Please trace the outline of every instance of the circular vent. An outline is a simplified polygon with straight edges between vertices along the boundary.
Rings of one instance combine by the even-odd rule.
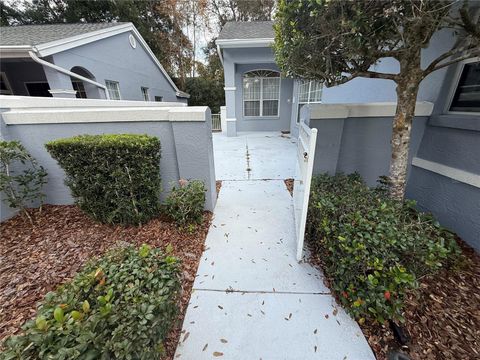
[[[136,40],[134,36],[130,34],[129,37],[129,42],[131,46],[131,47],[135,49],[136,47]]]

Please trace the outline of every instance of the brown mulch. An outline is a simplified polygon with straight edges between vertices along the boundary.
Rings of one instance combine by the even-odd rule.
[[[396,340],[393,333],[388,324],[372,324],[367,322],[360,326],[365,336],[376,356],[377,360],[385,360],[390,350],[399,351],[410,356],[412,360],[461,360],[480,359],[480,256],[471,248],[458,238],[457,240],[464,254],[458,264],[453,269],[445,269],[434,275],[419,280],[419,288],[416,294],[412,293],[406,298],[405,323],[400,326],[410,340],[407,345],[402,347]],[[322,267],[321,259],[313,254],[309,262],[316,266]]]
[[[290,195],[293,196],[294,180],[293,178],[287,178],[289,179],[285,179],[284,181],[288,191],[289,191]]]
[[[37,302],[41,300],[45,294],[73,277],[80,268],[88,259],[102,254],[119,243],[127,242],[138,245],[146,243],[156,247],[165,247],[168,243],[173,246],[174,254],[182,260],[182,285],[183,291],[178,322],[165,343],[168,359],[173,359],[187,305],[189,300],[199,261],[204,248],[204,243],[212,217],[211,213],[205,212],[203,223],[191,234],[179,230],[177,226],[166,218],[159,217],[139,227],[124,227],[99,224],[88,217],[75,206],[58,206],[46,205],[37,217],[33,227],[21,217],[17,216],[0,224],[1,228],[0,241],[0,342],[9,336],[20,332],[21,325],[27,320],[35,316]]]
[[[216,183],[216,187],[217,199],[219,195],[219,193],[220,191],[222,186],[222,182],[221,180],[217,180]]]

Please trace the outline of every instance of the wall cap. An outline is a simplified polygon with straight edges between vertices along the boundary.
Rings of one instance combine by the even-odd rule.
[[[208,107],[202,107],[197,107],[111,107],[65,108],[28,109],[12,110],[2,112],[1,115],[6,125],[48,124],[87,123],[131,122],[153,122],[157,121],[174,122],[205,122],[207,119]]]
[[[412,165],[421,168],[438,174],[449,178],[475,187],[480,189],[480,175],[456,168],[451,167],[446,165],[431,161],[416,157],[412,158]]]
[[[343,118],[366,117],[387,117],[394,116],[396,111],[396,102],[381,102],[377,103],[371,102],[373,103],[356,103],[334,104],[310,104],[311,112],[310,119],[328,119]],[[415,116],[430,116],[433,109],[433,103],[424,101],[416,103]]]

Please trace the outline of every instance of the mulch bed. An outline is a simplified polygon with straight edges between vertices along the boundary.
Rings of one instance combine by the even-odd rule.
[[[284,182],[291,196],[293,196],[294,183],[294,179],[290,178],[286,179],[285,178]]]
[[[463,252],[463,257],[453,269],[445,269],[434,275],[419,280],[420,286],[416,294],[412,293],[406,298],[405,323],[400,326],[410,340],[404,347],[396,340],[392,331],[388,325],[363,323],[360,327],[376,356],[377,360],[385,360],[390,350],[399,351],[409,356],[413,360],[461,360],[480,359],[480,256],[471,248],[458,238],[457,240]],[[316,266],[322,267],[321,260],[318,256],[312,255],[311,263]]]
[[[140,227],[127,227],[103,225],[94,221],[88,217],[75,206],[58,206],[46,205],[37,217],[34,226],[19,216],[1,223],[0,246],[0,329],[0,342],[9,336],[20,332],[21,325],[27,320],[35,316],[37,304],[47,292],[54,290],[57,286],[73,278],[75,274],[87,260],[95,256],[99,256],[109,249],[125,242],[139,245],[145,243],[155,247],[165,247],[168,243],[173,246],[174,254],[182,260],[183,277],[182,282],[183,291],[178,322],[167,339],[165,346],[167,351],[168,359],[172,359],[177,345],[186,308],[188,304],[199,261],[204,248],[204,243],[212,217],[211,213],[205,212],[203,223],[191,234],[179,230],[177,226],[166,218],[159,217]]]

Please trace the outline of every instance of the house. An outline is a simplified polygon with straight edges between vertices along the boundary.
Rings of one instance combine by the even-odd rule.
[[[226,108],[226,136],[236,136],[238,131],[285,130],[296,136],[300,119],[317,130],[317,137],[313,173],[359,173],[369,186],[375,186],[378,178],[389,173],[391,150],[390,140],[397,99],[394,82],[390,80],[358,78],[336,87],[324,88],[319,82],[302,79],[291,79],[282,77],[276,64],[272,46],[274,39],[273,22],[227,22],[215,43],[224,67]],[[480,58],[476,57],[444,68],[428,75],[420,85],[410,144],[406,198],[415,199],[420,210],[432,212],[442,225],[451,229],[480,252]],[[441,30],[433,36],[429,46],[422,51],[422,63],[427,64],[452,47],[457,38],[448,30]],[[386,57],[376,65],[374,71],[396,73],[399,68],[398,61]]]
[[[322,103],[326,104],[396,102],[395,83],[389,80],[358,78],[340,86],[325,88],[317,81],[283,78],[276,64],[272,47],[274,39],[273,21],[260,21],[258,22],[227,22],[216,41],[218,51],[224,67],[226,107],[227,133],[234,136],[237,131],[278,130],[287,130],[296,133],[301,108],[306,104]],[[430,74],[422,83],[417,101],[437,102],[447,69]],[[430,47],[426,49],[422,55],[425,60],[431,60],[438,54],[448,50],[456,39],[449,32],[444,31],[436,35]],[[387,58],[382,60],[375,70],[396,73],[399,68],[397,60]],[[455,103],[452,108],[460,108]],[[472,106],[465,111],[472,111]]]
[[[100,99],[181,102],[186,103],[189,95],[179,90],[132,23],[78,23],[72,24],[32,25],[0,27],[0,54],[1,94],[13,95],[72,98],[70,97]]]

